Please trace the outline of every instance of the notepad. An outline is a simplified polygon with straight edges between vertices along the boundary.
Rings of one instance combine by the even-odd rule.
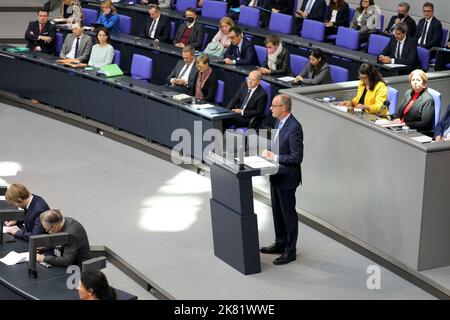
[[[348,107],[346,106],[340,106],[339,104],[335,104],[334,103],[330,104],[331,107],[336,109],[340,111],[346,112],[348,111]]]
[[[261,157],[257,156],[251,156],[247,157],[244,157],[244,164],[254,169],[266,168],[277,167],[276,165],[272,163]],[[237,160],[238,160],[238,158],[234,158]]]
[[[216,107],[214,105],[208,104],[194,104],[191,106],[199,110],[204,109]]]
[[[276,79],[284,82],[291,82],[296,79],[294,78],[296,77],[286,76],[285,77],[281,77]]]
[[[420,135],[422,136],[412,137],[411,139],[421,143],[428,143],[432,141],[432,138],[424,135]]]
[[[387,66],[391,68],[393,68],[406,67],[406,65],[402,64],[385,64],[385,66]]]
[[[4,258],[0,259],[0,263],[1,262],[9,266],[29,261],[29,254],[28,252],[18,253],[14,251],[12,251],[8,253]]]

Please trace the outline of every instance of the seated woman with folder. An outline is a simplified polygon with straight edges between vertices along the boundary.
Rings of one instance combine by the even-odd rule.
[[[343,101],[339,103],[339,105],[352,107],[361,109],[366,112],[373,114],[388,115],[388,109],[381,109],[387,99],[388,92],[387,87],[379,71],[372,65],[367,63],[362,63],[359,69],[359,79],[360,79],[356,96],[350,101]]]

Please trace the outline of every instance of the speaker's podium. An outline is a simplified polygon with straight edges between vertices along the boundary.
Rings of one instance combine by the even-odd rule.
[[[269,167],[257,168],[251,168],[249,165],[241,166],[232,159],[227,159],[212,153],[206,158],[211,162],[210,171],[212,191],[212,197],[210,201],[214,252],[216,256],[237,270],[246,275],[253,274],[261,272],[261,266],[259,248],[257,217],[254,211],[253,200],[252,177],[256,176],[276,173],[280,167],[273,164]]]

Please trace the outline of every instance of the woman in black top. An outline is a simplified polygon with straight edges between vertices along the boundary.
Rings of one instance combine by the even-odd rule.
[[[110,287],[105,275],[100,271],[91,270],[87,271],[84,271],[81,275],[80,283],[78,288],[80,300],[117,300],[116,293],[114,288]]]
[[[283,46],[281,42],[279,37],[274,35],[269,35],[265,41],[265,45],[267,49],[267,54],[263,66],[258,70],[264,75],[285,75],[289,76],[292,75],[290,64],[290,54],[288,49]]]
[[[350,22],[350,12],[348,3],[345,2],[345,0],[330,0],[330,4],[327,10],[325,17],[325,27],[326,25],[325,34],[328,35],[337,34],[338,28],[339,26],[348,27]]]
[[[332,82],[329,64],[325,61],[325,57],[323,52],[319,48],[315,48],[311,50],[308,63],[299,75],[295,78],[294,83],[298,83],[304,85],[315,85],[328,84]]]
[[[209,57],[205,54],[203,54],[196,59],[196,65],[199,71],[197,77],[195,88],[195,99],[201,101],[214,102],[217,89],[217,85],[218,81],[216,76],[209,65]]]

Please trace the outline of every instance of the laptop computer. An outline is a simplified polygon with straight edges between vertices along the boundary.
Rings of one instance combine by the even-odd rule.
[[[95,28],[102,27],[104,27],[104,24],[102,23],[92,22],[90,25]]]

